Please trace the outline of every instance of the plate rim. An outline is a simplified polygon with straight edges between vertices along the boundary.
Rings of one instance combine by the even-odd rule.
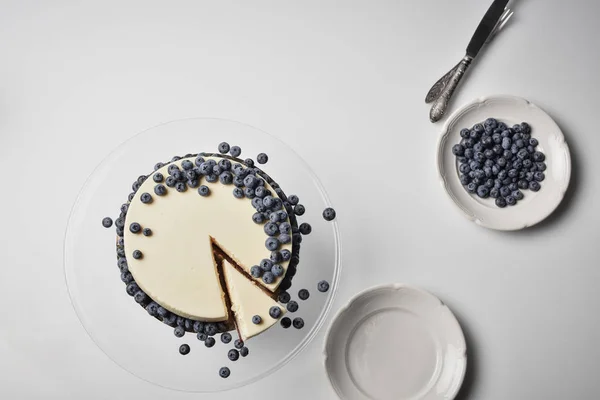
[[[557,209],[564,199],[570,185],[572,170],[571,152],[562,130],[553,118],[545,110],[534,103],[522,97],[504,94],[498,94],[478,97],[460,107],[451,114],[445,122],[437,141],[436,166],[439,181],[443,188],[446,195],[461,212],[464,217],[480,226],[493,230],[504,231],[516,231],[531,227],[541,222],[548,217]],[[443,146],[449,135],[451,129],[454,125],[456,120],[473,109],[484,106],[488,103],[494,101],[507,101],[511,102],[535,109],[541,112],[548,118],[548,122],[552,124],[556,128],[557,136],[566,155],[565,176],[564,186],[561,188],[559,197],[556,198],[556,203],[549,207],[547,211],[532,219],[524,222],[518,222],[508,226],[498,226],[487,222],[487,220],[482,220],[472,213],[465,209],[464,205],[449,192],[447,185],[447,180],[443,173]]]
[[[448,400],[454,400],[459,393],[463,385],[466,374],[468,361],[467,344],[463,329],[457,317],[447,305],[444,301],[432,293],[419,287],[403,283],[390,283],[376,285],[362,290],[354,295],[341,307],[338,310],[333,317],[325,333],[322,349],[322,362],[330,387],[341,400],[343,398],[337,387],[334,383],[329,369],[327,363],[329,356],[328,351],[328,347],[334,326],[347,312],[356,301],[369,294],[385,289],[399,290],[408,289],[417,292],[422,295],[436,299],[455,321],[463,347],[463,355],[464,365],[460,372],[460,376],[450,396],[444,398]]]

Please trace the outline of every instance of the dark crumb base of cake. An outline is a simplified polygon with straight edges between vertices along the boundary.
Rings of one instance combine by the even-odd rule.
[[[193,325],[198,321],[186,318],[167,310],[163,317],[157,313],[158,308],[163,308],[143,291],[129,272],[126,263],[118,263],[122,278],[126,285],[128,294],[133,296],[140,292],[142,294],[135,297],[137,303],[158,320],[172,327],[181,326],[188,332],[198,332],[195,328],[200,327],[204,333],[209,335],[231,331],[236,328],[231,314],[227,321],[211,322],[200,320],[201,325]],[[197,154],[189,154],[167,162],[163,166],[184,158],[188,158],[200,156],[227,159],[243,165],[247,168],[251,168],[272,187],[276,194],[283,202],[283,206],[287,213],[292,227],[292,233],[300,233],[297,219],[293,207],[285,193],[277,183],[266,173],[256,166],[248,167],[243,159],[217,153],[199,153]],[[299,262],[300,242],[295,240],[292,244],[292,251],[286,272],[279,287],[269,295],[276,299],[280,292],[289,290],[292,285],[292,280],[296,273]],[[143,182],[150,177],[153,173],[148,176],[141,175],[133,184],[134,191],[128,195],[128,200],[121,208],[120,219],[124,222],[126,218],[129,203]],[[116,248],[118,260],[122,259],[127,260],[124,250],[124,230],[129,228],[122,226],[117,226],[117,239]],[[221,262],[220,258],[228,258],[224,252],[218,255],[217,261]],[[231,304],[227,304],[227,309],[231,309]],[[232,265],[238,265],[234,261]]]

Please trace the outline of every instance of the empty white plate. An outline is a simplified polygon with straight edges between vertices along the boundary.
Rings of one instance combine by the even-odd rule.
[[[330,382],[340,398],[351,400],[410,400],[450,400],[456,396],[463,381],[466,365],[466,348],[464,336],[456,319],[447,306],[432,294],[416,288],[398,284],[377,287],[364,291],[352,299],[348,305],[339,311],[327,333],[325,348],[325,366]]]
[[[569,184],[571,172],[571,164],[570,153],[562,131],[550,116],[537,106],[524,99],[511,96],[494,96],[476,100],[453,113],[444,126],[438,146],[437,162],[440,179],[446,192],[466,217],[484,227],[501,230],[517,230],[531,226],[543,220],[553,212],[563,199]],[[527,190],[522,191],[525,197],[514,206],[500,209],[496,206],[492,198],[483,199],[466,191],[460,183],[456,159],[451,150],[453,145],[461,142],[460,132],[461,128],[471,128],[474,124],[482,122],[491,117],[511,126],[523,122],[528,122],[532,129],[532,136],[540,141],[537,149],[545,154],[547,167],[545,180],[541,183],[542,189],[538,192]]]

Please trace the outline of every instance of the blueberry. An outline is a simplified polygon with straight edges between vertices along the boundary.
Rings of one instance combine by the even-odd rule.
[[[518,177],[518,171],[515,169],[510,169],[508,172],[508,176],[509,178],[513,178]]]
[[[239,358],[239,351],[235,349],[232,349],[228,351],[228,359],[231,361],[237,361]]]
[[[201,185],[200,187],[199,185],[198,191],[199,195],[203,196],[204,197],[208,196],[210,194],[210,190],[207,186],[203,185]]]
[[[184,327],[178,326],[174,328],[174,335],[179,338],[184,336],[185,335],[185,331]]]
[[[173,162],[181,160],[181,157],[179,156],[174,156],[171,160],[171,162]]]
[[[265,164],[268,162],[268,158],[267,154],[263,153],[259,153],[257,156],[257,160],[259,164]]]
[[[248,356],[249,352],[248,348],[246,347],[242,347],[242,349],[240,349],[240,354],[243,358],[244,357]]]
[[[510,160],[514,157],[512,152],[509,150],[504,150],[502,155],[506,160]]]
[[[492,188],[491,190],[490,188],[489,196],[493,198],[497,198],[499,195],[499,190],[496,188]]]
[[[289,312],[295,312],[298,310],[299,306],[297,302],[292,300],[288,302],[286,307]]]
[[[496,197],[495,203],[497,207],[502,208],[506,207],[507,203],[504,197],[498,197],[497,199]]]
[[[491,136],[487,136],[483,138],[482,138],[481,142],[484,147],[484,148],[489,149],[493,148],[494,142]]]
[[[258,315],[254,315],[252,318],[252,323],[256,325],[261,324],[262,322],[262,318]]]
[[[132,254],[133,258],[136,259],[141,259],[143,256],[142,252],[139,250],[134,250]]]
[[[218,151],[222,154],[227,154],[230,150],[230,145],[226,142],[221,142],[218,147]]]
[[[187,160],[183,160],[185,161],[182,161],[181,166],[183,170],[187,171],[191,170],[194,166],[194,165],[191,161]]]
[[[471,181],[471,177],[470,179],[468,175],[461,175],[460,178],[461,184],[464,186],[468,185]]]
[[[255,193],[254,189],[247,187],[245,188],[244,189],[244,193],[245,197],[249,198],[250,199],[254,198],[256,196]]]
[[[197,339],[201,341],[206,341],[208,339],[208,335],[203,332],[199,332],[198,334],[197,332]]]
[[[252,219],[256,224],[260,224],[264,223],[264,218],[262,214],[263,213],[257,212],[252,215]]]
[[[468,138],[470,134],[470,130],[466,128],[465,128],[460,131],[460,136],[463,138]]]
[[[198,167],[200,167],[205,161],[205,159],[201,156],[199,155],[194,161],[195,165]],[[198,168],[197,172],[201,171]]]
[[[288,234],[280,234],[278,237],[278,239],[279,243],[283,244],[287,244],[290,243],[291,239],[290,235]]]
[[[466,188],[469,193],[475,193],[477,188],[477,184],[473,182],[472,182],[468,184]]]
[[[157,184],[154,188],[154,193],[159,196],[164,196],[167,192],[167,191],[166,187],[162,184]],[[170,177],[166,179],[168,180]]]
[[[538,171],[540,172],[544,172],[547,168],[546,164],[543,162],[536,162],[535,165]]]
[[[528,170],[532,165],[532,161],[528,159],[524,159],[522,163],[523,168],[526,170]]]
[[[226,171],[224,172],[223,172],[219,175],[219,179],[221,183],[227,185],[232,183],[233,181],[233,176],[230,172]]]
[[[471,170],[468,164],[464,163],[466,164],[461,164],[459,167],[459,171],[463,174],[468,174]]]
[[[488,149],[483,152],[484,156],[487,160],[490,160],[494,158],[495,156],[494,150]]]
[[[212,347],[216,344],[216,340],[212,336],[211,338],[210,336],[205,339],[204,343],[207,348],[211,348]]]
[[[487,179],[484,184],[485,187],[489,189],[493,188],[494,186],[494,180],[492,179]]]
[[[270,272],[265,272],[262,277],[263,282],[266,284],[271,284],[273,283],[275,279],[274,275]]]
[[[507,205],[512,206],[516,205],[517,201],[512,195],[510,195],[505,198],[505,200]]]
[[[218,162],[219,169],[220,168],[222,171],[227,172],[225,171],[230,171],[232,166],[231,162],[227,159],[223,159]],[[232,178],[233,180],[233,176],[232,174]]]
[[[244,198],[244,192],[241,188],[237,187],[236,186],[233,190],[233,196],[239,199]]]
[[[279,277],[283,275],[284,274],[284,270],[282,266],[279,264],[274,264],[272,268],[271,267],[271,272],[275,277]]]
[[[194,321],[192,328],[193,331],[197,333],[203,332],[204,328],[204,323],[200,321]]]
[[[271,260],[267,259],[263,259],[262,261],[261,259],[260,265],[259,265],[263,272],[270,272],[272,267],[273,267],[273,263]]]
[[[463,156],[465,148],[460,144],[457,144],[452,147],[452,153],[456,156]]]
[[[292,324],[291,318],[285,317],[283,318],[282,318],[280,322],[281,326],[285,329],[289,328]]]
[[[545,176],[543,172],[539,172],[539,171],[534,173],[534,180],[538,182],[542,182],[545,178]]]
[[[186,355],[190,353],[190,346],[186,344],[182,344],[179,348],[179,353],[182,355]]]
[[[537,147],[539,143],[537,139],[533,138],[532,137],[529,141],[529,145],[533,147]]]
[[[199,169],[202,175],[208,175],[212,174],[213,170],[213,167],[211,163],[207,162],[204,162],[200,164]]]
[[[152,302],[146,306],[146,310],[150,316],[158,317],[158,309],[159,307],[157,303],[153,302]]]
[[[128,266],[126,258],[122,257],[121,256],[118,260],[117,264],[119,269],[121,272],[125,272],[128,271]]]
[[[312,232],[312,228],[310,224],[306,223],[302,223],[299,227],[299,230],[301,234],[306,235],[310,234]],[[281,225],[283,225],[283,222],[280,226],[280,231],[282,230]]]
[[[143,235],[146,236],[152,236],[153,233],[151,229],[149,228],[144,228],[143,231]]]
[[[230,369],[227,367],[221,367],[219,371],[219,376],[222,378],[228,378],[230,375]]]
[[[535,162],[543,162],[545,159],[545,155],[542,153],[537,151],[535,152],[534,152],[532,157]]]
[[[335,211],[331,208],[326,208],[323,212],[323,218],[328,221],[332,221],[335,217]],[[297,204],[294,208],[294,213],[299,216],[303,215],[305,212],[305,207],[301,204]]]
[[[130,272],[126,272],[126,271],[121,273],[121,280],[126,284],[128,284],[132,282],[133,281],[133,277]]]
[[[514,182],[508,185],[509,190],[512,192],[517,190],[518,188],[518,183]]]
[[[479,152],[483,152],[484,148],[482,144],[479,142],[478,142],[474,144],[473,149],[476,153]]]
[[[519,190],[516,190],[512,192],[511,196],[515,198],[517,200],[522,200],[524,197],[523,193]]]
[[[293,323],[294,328],[298,329],[302,329],[304,326],[304,321],[302,318],[298,317],[296,318],[294,318]]]
[[[241,148],[238,146],[231,146],[230,151],[231,156],[235,157],[239,157],[241,154]]]
[[[258,186],[258,181],[255,176],[251,175],[249,175],[244,178],[244,185],[249,188],[254,188]]]
[[[291,299],[290,293],[283,291],[281,292],[280,292],[278,296],[278,300],[279,302],[284,304],[288,303]]]
[[[475,124],[473,127],[473,131],[477,132],[478,133],[483,133],[485,129],[483,125],[481,124]],[[472,132],[471,133],[472,135]]]
[[[145,192],[140,197],[141,202],[145,204],[147,204],[152,203],[153,199],[151,195],[149,193]]]
[[[265,224],[263,229],[266,234],[270,236],[275,236],[279,232],[279,228],[276,223],[270,222],[269,222]]]
[[[489,195],[489,189],[485,186],[482,185],[477,188],[477,195],[482,198],[487,198]]]
[[[507,150],[511,149],[512,142],[510,138],[508,137],[504,137],[502,140],[502,144],[501,144],[503,149]]]
[[[196,172],[197,171],[191,170],[187,170],[184,175],[188,182],[197,180],[198,176]]]
[[[272,306],[269,310],[269,315],[274,319],[278,319],[281,315],[281,309],[277,306]]]
[[[253,266],[252,268],[251,266],[250,272],[251,276],[255,278],[259,278],[262,276],[263,272],[263,270],[258,266]]]
[[[280,253],[283,260],[284,261],[289,261],[291,258],[291,252],[289,250],[285,249],[282,249]]]
[[[139,304],[143,304],[147,299],[147,298],[146,294],[142,291],[139,291],[134,294],[134,300]]]
[[[522,179],[517,182],[517,184],[519,189],[527,189],[529,185],[527,180],[523,179]]]
[[[511,190],[507,187],[509,186],[504,186],[500,188],[500,194],[502,197],[506,197],[506,196],[510,195]]]
[[[238,349],[240,349],[244,347],[244,342],[240,339],[236,339],[234,342],[234,347]]]
[[[531,154],[535,153],[535,149],[534,147],[530,145],[531,146],[527,146],[527,148],[526,148],[529,154]]]
[[[166,178],[165,182],[166,186],[171,187],[175,187],[175,186],[177,182],[176,179],[172,176],[170,176]],[[155,187],[155,191],[156,193],[156,189]],[[165,192],[166,194],[166,191]]]
[[[220,166],[216,165],[215,164],[212,168],[212,174],[217,176],[218,177],[223,171]]]
[[[187,186],[186,183],[182,182],[177,182],[175,185],[176,190],[179,192],[185,192],[187,190]]]
[[[205,333],[209,336],[214,336],[217,332],[218,330],[215,324],[213,323],[206,323],[204,327],[204,333]]]
[[[106,217],[102,219],[102,226],[106,228],[110,228],[113,224],[113,220],[109,217]]]
[[[221,342],[227,344],[231,342],[232,338],[231,334],[228,332],[223,332],[221,336]]]
[[[472,159],[474,155],[474,151],[471,149],[469,148],[465,150],[464,157],[467,159]]]
[[[162,183],[164,181],[164,177],[162,173],[161,173],[158,172],[153,175],[153,181],[157,183]]]

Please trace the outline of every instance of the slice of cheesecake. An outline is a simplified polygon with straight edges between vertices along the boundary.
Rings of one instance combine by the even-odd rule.
[[[236,325],[243,341],[259,334],[266,330],[278,321],[270,316],[269,311],[271,307],[278,307],[281,311],[281,315],[285,314],[285,309],[280,306],[276,301],[250,279],[239,271],[226,260],[222,260],[222,271],[224,275],[227,289]],[[260,316],[261,322],[257,324],[253,322],[253,316]]]

